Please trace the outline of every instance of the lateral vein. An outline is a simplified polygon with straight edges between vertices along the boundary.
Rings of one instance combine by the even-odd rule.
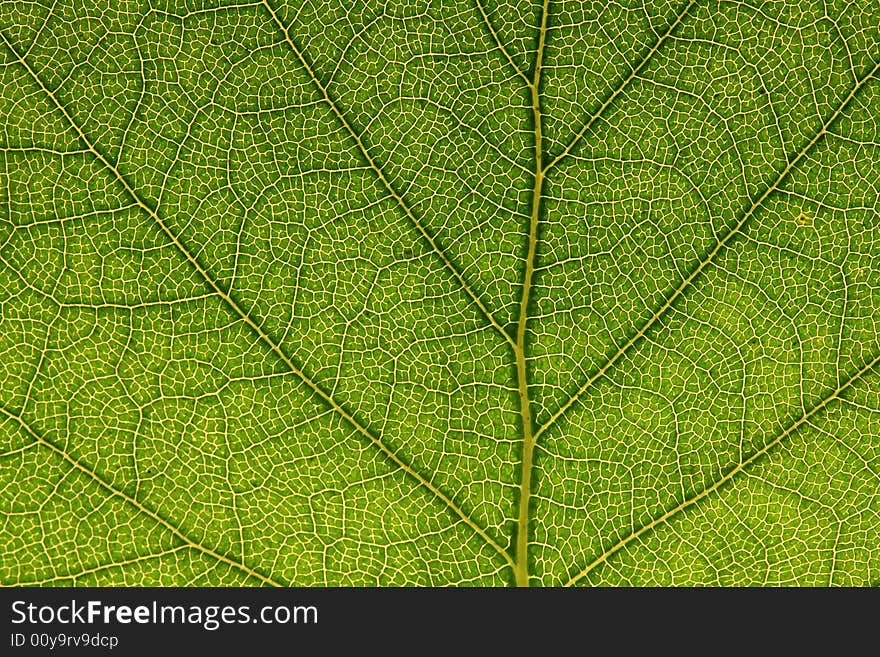
[[[11,420],[15,421],[35,442],[45,447],[59,456],[75,469],[84,474],[110,493],[126,502],[164,527],[188,546],[226,564],[234,567],[266,584],[279,587],[285,585],[261,573],[249,566],[243,561],[236,561],[225,555],[195,541],[188,536],[178,527],[133,497],[113,486],[94,471],[81,463],[59,447],[38,433],[21,417],[0,406],[0,412]]]
[[[627,353],[670,308],[683,293],[715,259],[731,240],[740,233],[750,219],[772,193],[777,190],[782,183],[796,166],[821,139],[827,133],[830,126],[840,115],[867,81],[875,75],[880,68],[879,61],[866,75],[862,77],[816,133],[788,163],[771,184],[753,201],[748,209],[739,220],[717,243],[714,247],[668,297],[644,324],[592,375],[586,381],[537,431],[536,438],[546,431],[599,379],[606,375],[619,359]]]
[[[121,173],[96,147],[65,108],[8,40],[4,33],[0,32],[0,36],[7,47],[59,110],[87,148],[115,177],[135,203],[155,221],[162,231],[207,284],[257,335],[284,364],[290,372],[297,376],[311,391],[336,412],[358,433],[369,440],[399,468],[414,479],[441,501],[468,526],[509,563],[512,561],[510,555],[493,538],[446,495],[427,479],[413,469],[354,417],[339,403],[301,370],[287,354],[235,300],[232,296],[217,283],[153,208],[142,198]]]
[[[684,501],[644,526],[626,536],[604,552],[577,574],[569,579],[565,586],[573,585],[602,563],[606,562],[611,556],[642,535],[667,522],[676,515],[705,498],[733,479],[740,472],[766,455],[777,446],[787,437],[796,431],[840,396],[847,389],[858,381],[880,363],[880,354],[878,354],[841,385],[820,400],[785,429],[779,435],[749,457],[738,464],[715,482],[694,496]]]
[[[439,245],[435,238],[417,218],[402,196],[393,186],[367,149],[361,136],[354,128],[331,97],[327,89],[321,82],[291,36],[288,28],[283,24],[275,11],[267,0],[260,0],[263,4],[294,54],[325,102],[355,143],[358,149],[389,194],[397,203],[412,224],[422,236],[465,292],[492,326],[513,349],[515,344],[510,336],[467,282],[462,274]]]

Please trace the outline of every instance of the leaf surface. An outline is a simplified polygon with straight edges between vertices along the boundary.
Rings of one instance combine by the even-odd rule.
[[[848,585],[880,583],[880,4],[859,2],[415,2],[68,2],[16,2],[0,2],[0,201],[0,582],[19,585],[642,585]]]

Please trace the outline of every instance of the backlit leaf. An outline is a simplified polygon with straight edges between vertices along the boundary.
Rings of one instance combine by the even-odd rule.
[[[880,583],[880,5],[875,2],[562,1],[410,0],[258,2],[12,0],[0,3],[0,376],[0,583],[17,585],[620,585],[848,585]]]

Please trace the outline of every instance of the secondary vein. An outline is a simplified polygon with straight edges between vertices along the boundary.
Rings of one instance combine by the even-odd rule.
[[[41,435],[19,416],[0,406],[0,414],[19,424],[22,430],[38,444],[50,450],[68,463],[71,467],[85,475],[114,496],[119,498],[165,528],[189,548],[194,549],[241,571],[267,585],[279,587],[283,584],[253,568],[243,561],[237,561],[198,542],[193,540],[178,527],[138,500],[110,484],[93,470],[74,458],[64,450]]]
[[[714,483],[692,497],[685,500],[644,526],[628,535],[606,550],[578,573],[569,579],[565,586],[572,586],[582,579],[598,566],[605,562],[614,554],[642,535],[667,522],[684,510],[695,504],[726,484],[747,467],[763,457],[786,438],[803,426],[835,400],[839,399],[842,393],[861,379],[880,363],[880,355],[876,355],[873,359],[866,363],[847,380],[805,412],[774,439],[746,459],[739,463]]]
[[[299,61],[314,86],[322,96],[324,101],[355,143],[358,149],[390,196],[395,200],[405,215],[440,259],[443,264],[474,303],[485,318],[500,336],[513,348],[514,346],[511,338],[477,294],[466,281],[463,275],[440,246],[435,238],[415,215],[400,193],[393,186],[382,169],[370,154],[361,136],[339,108],[324,85],[318,78],[313,69],[291,36],[289,30],[280,19],[268,0],[260,0],[284,37],[285,41]]]
[[[301,369],[285,351],[236,300],[229,291],[220,286],[154,208],[147,203],[121,172],[97,147],[25,59],[13,46],[4,33],[0,32],[0,39],[57,108],[91,154],[116,178],[127,194],[156,224],[204,281],[283,363],[289,372],[295,375],[319,398],[343,418],[349,426],[375,446],[400,469],[433,494],[505,560],[509,564],[513,564],[510,555],[487,531],[479,525],[452,499],[430,481],[415,470],[359,421]]]
[[[808,142],[804,144],[794,157],[790,158],[786,166],[758,197],[754,199],[740,219],[717,242],[710,252],[702,258],[688,275],[652,314],[650,318],[623,344],[617,348],[614,354],[593,374],[588,378],[568,400],[557,409],[544,424],[537,429],[537,436],[541,435],[551,428],[582,396],[596,381],[605,376],[625,354],[629,352],[666,313],[683,294],[715,260],[735,236],[739,235],[771,194],[780,188],[782,184],[796,167],[828,132],[831,125],[835,122],[864,85],[880,71],[879,61],[861,78]]]

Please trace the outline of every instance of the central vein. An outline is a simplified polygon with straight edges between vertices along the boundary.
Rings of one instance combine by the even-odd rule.
[[[535,175],[529,228],[528,245],[517,330],[515,352],[523,438],[522,467],[520,484],[514,573],[517,586],[529,586],[529,564],[528,559],[531,479],[535,441],[535,433],[532,418],[528,384],[525,341],[528,317],[528,311],[538,238],[538,229],[544,174],[542,147],[542,123],[539,90],[546,31],[549,0],[545,0],[542,11],[540,31],[533,79],[529,85],[531,95],[534,130],[534,149]]]

